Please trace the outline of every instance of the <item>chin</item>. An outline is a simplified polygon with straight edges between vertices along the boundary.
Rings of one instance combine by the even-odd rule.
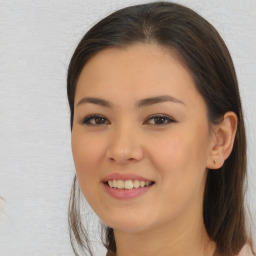
[[[116,231],[128,233],[137,233],[142,232],[148,229],[146,228],[148,227],[146,227],[142,225],[135,225],[127,223],[113,223],[113,225],[106,225],[112,228]]]
[[[101,219],[105,225],[112,228],[117,231],[126,232],[131,232],[133,233],[140,232],[147,229],[149,225],[149,222],[144,220],[141,219],[143,218],[139,218],[139,219],[132,216],[125,216],[120,214],[119,216],[115,216],[114,218],[107,218],[109,217],[101,218]]]

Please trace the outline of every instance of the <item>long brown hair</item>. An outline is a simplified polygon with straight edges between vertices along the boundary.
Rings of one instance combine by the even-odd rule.
[[[175,50],[180,58],[190,71],[192,75],[197,89],[207,104],[209,122],[213,124],[219,122],[227,111],[233,111],[238,116],[238,126],[232,153],[219,170],[209,170],[205,187],[203,209],[204,223],[209,236],[217,244],[215,255],[221,255],[230,256],[238,254],[241,249],[245,244],[250,242],[245,226],[244,193],[244,182],[246,175],[246,141],[244,123],[237,79],[231,56],[222,38],[212,25],[194,11],[181,5],[168,2],[154,2],[148,4],[144,4],[128,7],[117,11],[100,21],[87,32],[78,45],[70,62],[67,79],[67,91],[71,114],[70,124],[72,128],[74,109],[74,98],[77,80],[84,66],[89,59],[100,51],[109,47],[125,47],[137,42],[146,43],[154,43]],[[70,201],[69,212],[70,238],[75,254],[79,256],[77,247],[83,252],[87,252],[92,255],[87,234],[80,215],[80,192],[75,176]],[[103,232],[103,241],[108,251],[108,255],[115,255],[116,247],[113,229],[106,226]]]

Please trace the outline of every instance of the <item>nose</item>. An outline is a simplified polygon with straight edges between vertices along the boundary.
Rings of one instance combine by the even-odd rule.
[[[118,164],[123,165],[130,163],[135,162],[142,160],[143,156],[144,156],[142,144],[141,146],[141,139],[140,135],[137,130],[133,127],[128,127],[127,125],[123,127],[118,129],[112,130],[111,137],[110,136],[109,147],[108,145],[106,156],[109,161],[114,162]]]

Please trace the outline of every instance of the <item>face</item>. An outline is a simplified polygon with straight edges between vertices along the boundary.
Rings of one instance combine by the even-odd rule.
[[[72,148],[78,182],[84,196],[92,208],[105,224],[117,230],[128,232],[137,232],[144,231],[158,227],[172,225],[182,219],[182,223],[189,223],[194,218],[202,218],[202,204],[211,140],[205,102],[196,89],[191,74],[173,52],[157,45],[151,44],[135,44],[124,49],[112,48],[101,51],[90,60],[83,69],[78,80],[75,97],[73,128],[72,133]]]

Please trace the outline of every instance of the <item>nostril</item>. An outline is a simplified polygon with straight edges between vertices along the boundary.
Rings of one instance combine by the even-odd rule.
[[[130,147],[123,148],[119,147],[114,147],[113,145],[107,150],[106,154],[106,158],[111,162],[114,162],[122,164],[130,162],[128,163],[131,163],[132,162],[141,160],[143,157],[143,153],[141,147],[134,148]]]
[[[132,158],[121,158],[123,159],[119,158],[109,157],[109,161],[114,162],[120,163],[124,163],[136,161],[136,159],[131,157]]]

